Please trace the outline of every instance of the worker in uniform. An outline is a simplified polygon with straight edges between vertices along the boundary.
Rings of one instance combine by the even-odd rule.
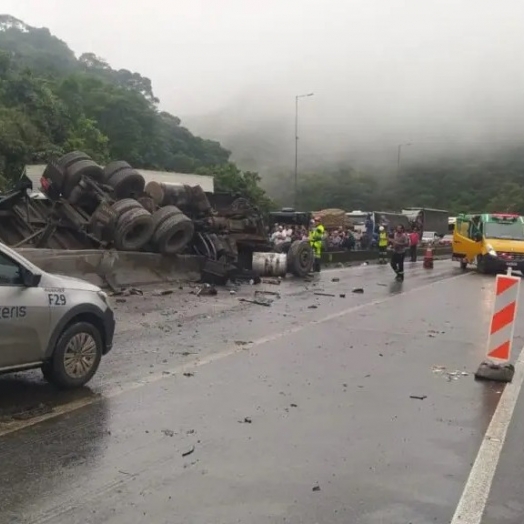
[[[379,255],[379,264],[387,264],[387,258],[388,236],[384,226],[380,226],[379,229],[378,241]]]
[[[320,272],[321,268],[321,257],[324,238],[324,234],[325,230],[321,224],[317,224],[314,228],[310,230],[309,236],[309,240],[310,244],[313,249],[314,253],[314,264],[313,268],[314,272]]]

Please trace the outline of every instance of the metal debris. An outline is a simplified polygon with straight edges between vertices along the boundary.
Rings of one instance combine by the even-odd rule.
[[[169,429],[163,429],[162,432],[165,436],[172,437],[175,435],[174,431],[173,431]]]
[[[242,302],[254,304],[262,306],[270,307],[273,302],[272,300],[267,300],[269,299],[264,300],[260,299],[256,299],[252,300],[243,298],[239,298],[239,301]]]
[[[192,454],[195,450],[195,446],[193,446],[187,451],[182,453],[182,457],[186,457]]]
[[[423,400],[427,398],[427,395],[418,396],[416,395],[410,395],[409,399]]]
[[[318,296],[335,297],[335,294],[320,292],[315,292],[314,295]]]
[[[237,421],[240,423],[252,424],[252,419],[250,417],[246,417],[242,420]]]
[[[362,288],[355,288],[351,291],[354,293],[358,293],[360,294],[364,293],[364,289]]]

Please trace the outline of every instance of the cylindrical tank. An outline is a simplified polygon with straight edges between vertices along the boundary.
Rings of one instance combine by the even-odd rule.
[[[252,266],[254,272],[259,276],[285,276],[287,272],[287,255],[283,253],[254,252]]]
[[[168,205],[174,205],[181,208],[186,208],[191,205],[192,193],[192,188],[187,185],[176,183],[159,183],[154,181],[150,181],[145,188],[145,192],[151,197],[157,206],[162,207]]]

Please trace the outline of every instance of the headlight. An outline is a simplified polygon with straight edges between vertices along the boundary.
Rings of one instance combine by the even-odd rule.
[[[497,252],[494,250],[492,246],[488,244],[486,247],[487,251],[490,256],[494,256],[495,257],[497,256]]]
[[[99,290],[101,291],[97,291],[97,294],[105,304],[108,304],[108,296],[106,292]]]

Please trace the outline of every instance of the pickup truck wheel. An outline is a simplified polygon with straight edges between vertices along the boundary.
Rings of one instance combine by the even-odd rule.
[[[103,343],[101,334],[95,326],[87,322],[78,322],[66,328],[59,338],[52,356],[51,360],[42,366],[42,371],[45,379],[60,388],[65,389],[77,388],[85,385],[95,374],[99,366],[103,351]]]

